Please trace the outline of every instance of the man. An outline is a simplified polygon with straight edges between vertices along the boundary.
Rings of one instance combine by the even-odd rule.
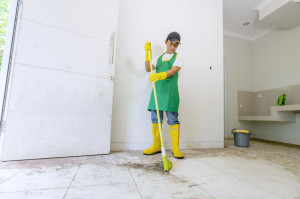
[[[166,52],[160,56],[153,59],[152,64],[153,69],[156,69],[156,73],[150,75],[149,81],[154,81],[156,87],[158,102],[159,112],[161,120],[163,120],[163,111],[165,111],[168,118],[167,122],[170,126],[170,133],[172,145],[172,151],[175,158],[182,159],[184,158],[184,154],[179,150],[179,146],[180,124],[178,120],[179,95],[178,86],[178,73],[181,68],[183,64],[183,57],[179,55],[175,52],[180,44],[180,35],[176,32],[171,32],[167,37],[165,41],[166,48]],[[161,144],[159,132],[157,115],[155,103],[153,89],[152,91],[148,109],[151,113],[152,127],[153,141],[153,145],[149,148],[144,150],[142,154],[148,155],[152,155],[161,152]],[[147,72],[151,72],[149,60],[152,59],[151,43],[146,42],[145,47],[146,54],[145,61],[145,68]],[[148,49],[151,53],[149,58]]]

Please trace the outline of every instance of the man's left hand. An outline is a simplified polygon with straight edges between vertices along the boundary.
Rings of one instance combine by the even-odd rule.
[[[166,72],[163,72],[159,73],[154,73],[150,75],[149,79],[150,83],[152,80],[155,84],[158,80],[163,80],[167,78],[167,73]]]

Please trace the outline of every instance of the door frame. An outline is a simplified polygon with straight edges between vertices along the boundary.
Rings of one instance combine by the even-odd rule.
[[[227,138],[228,137],[227,132],[227,127],[228,123],[227,118],[227,57],[224,57],[223,60],[223,64],[224,80],[224,138]]]
[[[9,94],[10,81],[12,73],[10,72],[13,70],[15,51],[15,47],[17,43],[16,39],[18,34],[20,18],[22,7],[22,0],[11,0],[6,33],[4,50],[2,59],[2,63],[0,73],[0,101],[1,105],[0,106],[1,110],[0,115],[0,133],[1,143],[3,143],[3,138],[2,134],[5,130],[5,125],[6,111]],[[2,154],[2,147],[0,147],[0,157]]]

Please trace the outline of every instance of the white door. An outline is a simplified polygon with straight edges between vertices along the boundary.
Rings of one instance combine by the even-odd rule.
[[[72,156],[99,154],[106,154],[110,152],[110,141],[112,105],[115,67],[113,62],[114,50],[114,34],[117,28],[118,12],[118,0],[23,0],[20,12],[14,50],[13,62],[11,68],[5,112],[3,119],[5,123],[1,136],[2,142],[2,160],[14,160]]]

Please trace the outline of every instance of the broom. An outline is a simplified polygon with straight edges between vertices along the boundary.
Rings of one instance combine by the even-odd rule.
[[[153,81],[153,88],[155,101],[157,114],[159,130],[161,142],[161,149],[163,161],[164,169],[165,172],[169,171],[172,167],[172,162],[171,162],[167,159],[164,145],[163,140],[161,125],[161,121],[160,119],[158,103],[157,98],[155,83]],[[151,74],[153,74],[152,61],[151,53],[149,49],[148,51],[149,59],[150,68],[151,70]]]

